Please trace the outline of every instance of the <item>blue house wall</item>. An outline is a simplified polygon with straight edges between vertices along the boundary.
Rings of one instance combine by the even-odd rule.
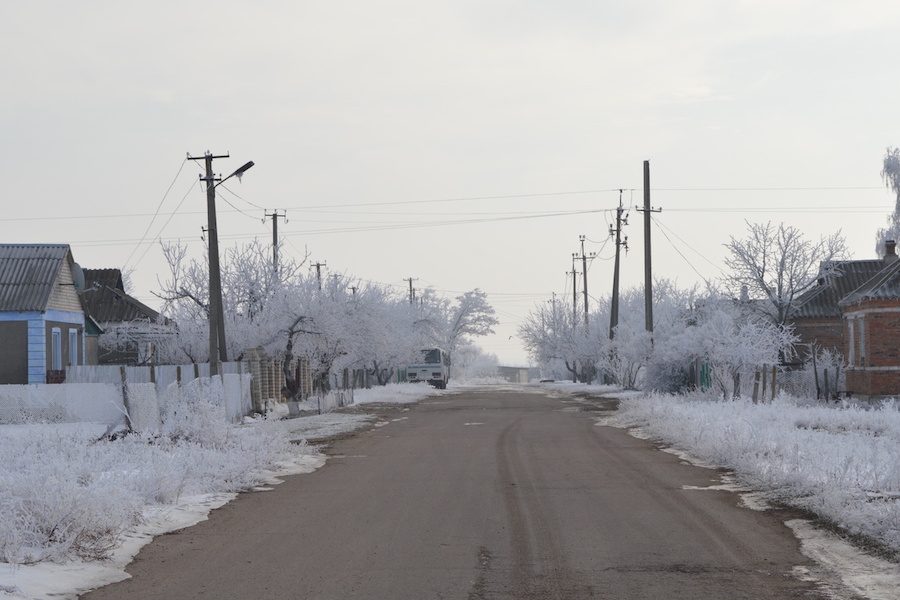
[[[47,338],[46,322],[59,322],[84,326],[84,314],[80,312],[74,312],[51,309],[46,311],[18,311],[0,312],[0,321],[27,321],[28,383],[46,383],[47,359]]]

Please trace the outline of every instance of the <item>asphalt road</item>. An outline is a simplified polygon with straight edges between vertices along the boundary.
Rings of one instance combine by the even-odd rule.
[[[717,483],[716,472],[691,466],[618,429],[596,426],[594,418],[611,403],[576,403],[538,393],[482,390],[429,399],[405,412],[388,408],[387,419],[408,417],[334,443],[328,464],[313,474],[292,477],[272,491],[244,494],[199,525],[153,540],[127,569],[134,578],[87,594],[85,599],[314,599],[318,600],[543,599],[755,599],[819,598],[815,588],[790,575],[795,566],[809,564],[779,514],[740,508],[735,493],[684,489],[682,485],[707,486]]]

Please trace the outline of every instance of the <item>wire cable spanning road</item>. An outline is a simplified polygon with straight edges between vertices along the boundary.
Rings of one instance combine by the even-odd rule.
[[[312,474],[291,477],[270,492],[243,494],[199,525],[153,540],[127,569],[134,578],[87,594],[85,600],[194,598],[201,599],[417,600],[560,599],[755,599],[820,598],[816,587],[793,576],[796,567],[811,567],[778,511],[759,512],[739,507],[735,493],[683,488],[715,485],[717,472],[692,466],[620,430],[596,426],[594,417],[614,408],[611,401],[582,402],[551,397],[540,391],[484,388],[425,400],[391,423],[333,443],[327,465]]]

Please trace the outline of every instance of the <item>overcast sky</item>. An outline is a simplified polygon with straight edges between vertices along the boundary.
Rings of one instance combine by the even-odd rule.
[[[304,247],[334,270],[400,287],[409,275],[448,294],[478,287],[489,292],[503,324],[482,345],[508,363],[527,360],[515,335],[518,322],[533,304],[568,289],[564,277],[580,233],[599,243],[606,239],[608,212],[618,201],[618,192],[563,193],[624,188],[626,205],[640,202],[642,160],[650,159],[658,221],[670,230],[671,243],[654,228],[655,272],[687,284],[719,276],[724,242],[743,231],[745,220],[785,220],[815,236],[842,228],[857,259],[874,255],[874,234],[894,204],[878,176],[885,146],[900,144],[900,81],[896,70],[900,3],[857,1],[502,2],[498,1],[322,2],[122,2],[5,2],[0,5],[0,154],[3,242],[68,242],[84,267],[134,267],[135,296],[157,307],[151,293],[164,266],[156,238],[183,238],[199,255],[206,208],[194,163],[185,164],[143,246],[136,246],[187,153],[230,152],[232,158],[215,162],[225,175],[249,159],[257,164],[234,189],[244,200],[223,193],[242,213],[220,201],[219,231],[225,245],[271,235],[257,206],[288,209],[287,252],[298,255]],[[642,283],[642,229],[636,213],[627,232],[632,249],[623,262],[623,285]],[[612,261],[596,260],[588,273],[592,296],[610,293]],[[462,224],[442,223],[556,213],[581,214]],[[363,204],[446,199],[450,201],[359,206]]]

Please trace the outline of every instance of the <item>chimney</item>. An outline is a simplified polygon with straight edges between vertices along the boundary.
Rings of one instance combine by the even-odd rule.
[[[885,264],[889,264],[894,262],[898,260],[898,256],[896,252],[896,240],[889,239],[885,241],[885,251],[884,260]]]

